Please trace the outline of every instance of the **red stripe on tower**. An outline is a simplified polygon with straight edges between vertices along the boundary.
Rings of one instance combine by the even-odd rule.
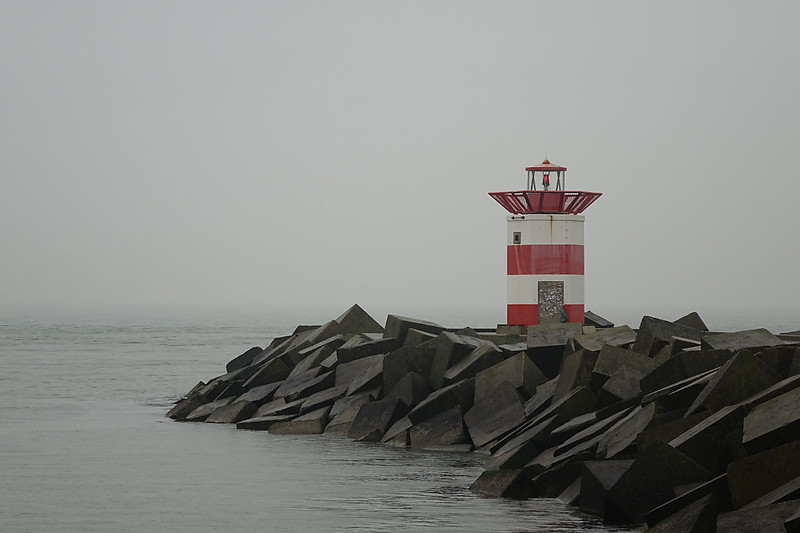
[[[508,245],[507,250],[507,275],[515,275],[549,274],[584,275],[584,246],[575,244],[538,244],[534,245]]]

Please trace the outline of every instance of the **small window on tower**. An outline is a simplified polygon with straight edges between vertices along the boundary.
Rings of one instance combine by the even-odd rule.
[[[517,245],[520,244],[521,244],[521,232],[514,232],[513,235],[513,244]]]

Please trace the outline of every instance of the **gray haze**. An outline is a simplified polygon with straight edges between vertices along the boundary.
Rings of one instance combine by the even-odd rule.
[[[800,4],[793,2],[200,2],[24,1],[0,1],[0,303],[7,305],[325,305],[342,309],[354,302],[399,311],[412,308],[486,308],[505,319],[505,211],[485,193],[525,188],[524,167],[548,158],[568,167],[567,187],[605,193],[586,213],[586,306],[596,311],[627,305],[655,313],[662,309],[799,308],[797,217],[800,134]]]

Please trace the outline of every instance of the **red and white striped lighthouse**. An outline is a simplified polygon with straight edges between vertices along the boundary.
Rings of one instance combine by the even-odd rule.
[[[529,325],[564,322],[584,323],[584,216],[579,215],[603,193],[579,191],[568,191],[564,189],[566,167],[555,165],[545,159],[542,164],[526,168],[528,179],[527,190],[488,193],[509,212],[507,230],[507,324]],[[536,185],[540,179],[541,191]]]

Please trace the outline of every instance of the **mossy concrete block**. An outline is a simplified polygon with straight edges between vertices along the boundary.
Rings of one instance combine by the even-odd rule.
[[[493,344],[483,341],[487,343],[479,346],[472,350],[469,354],[446,370],[443,376],[443,384],[448,385],[452,383],[476,376],[480,372],[493,366],[503,361],[503,356],[501,351]]]
[[[431,362],[429,377],[431,385],[434,390],[441,388],[444,384],[444,375],[448,368],[456,364],[478,347],[486,343],[480,339],[467,336],[463,336],[448,332],[443,332],[433,343],[437,349]]]
[[[743,425],[743,444],[750,453],[756,453],[772,447],[800,439],[800,388],[795,388],[754,407],[745,417]],[[797,380],[791,378],[792,384],[796,384]]]
[[[240,421],[251,417],[257,409],[258,405],[254,403],[243,401],[237,401],[237,402],[224,406],[218,408],[205,419],[205,423],[236,423]]]
[[[329,405],[312,411],[291,420],[276,423],[270,426],[268,430],[271,434],[322,434],[328,422],[328,414],[330,410]]]
[[[336,321],[340,327],[340,331],[344,333],[384,333],[384,328],[376,321],[362,308],[358,304],[354,304],[337,318]]]
[[[236,399],[233,397],[228,397],[223,399],[218,400],[201,405],[191,412],[186,418],[186,420],[198,422],[203,421],[215,411],[219,408],[230,404]]]
[[[247,350],[227,363],[226,368],[226,372],[231,372],[251,365],[255,357],[263,351],[262,347],[256,346]]]
[[[582,512],[601,517],[605,515],[605,499],[608,492],[633,463],[633,460],[610,460],[606,461],[587,461],[583,463],[580,484],[581,488],[578,500],[578,506]]]
[[[384,398],[389,399],[396,398],[401,400],[407,407],[411,408],[417,405],[430,395],[432,391],[429,384],[428,380],[415,372],[408,372],[390,391],[385,394]]]
[[[593,333],[580,335],[570,339],[567,345],[568,351],[576,351],[582,349],[593,352],[599,352],[604,345],[623,346],[629,345],[635,341],[636,333],[633,329],[626,325],[612,328],[606,328],[597,330]]]
[[[703,350],[727,350],[734,351],[742,349],[756,349],[779,345],[783,343],[780,339],[764,328],[726,333],[705,333],[702,337],[701,341]]]
[[[582,386],[588,386],[591,381],[592,371],[598,358],[598,352],[582,350],[578,350],[564,357],[559,374],[558,380],[553,397],[553,401],[557,401],[576,388]]]
[[[421,402],[408,413],[409,417],[415,424],[431,418],[436,415],[457,405],[461,407],[462,412],[469,410],[474,405],[474,388],[475,378],[470,378],[435,391],[429,395],[426,399]]]
[[[731,463],[727,469],[728,482],[733,506],[738,509],[799,476],[800,476],[800,441],[795,441],[750,456]]]
[[[418,346],[405,346],[391,352],[385,356],[383,367],[383,390],[390,391],[410,372],[416,373],[428,379],[432,362],[436,351],[436,346],[432,343],[428,343]]]
[[[720,514],[717,518],[716,531],[720,533],[785,533],[791,529],[784,524],[797,513],[800,508],[800,500],[791,501],[754,509],[740,510]]]
[[[504,497],[518,499],[524,499],[535,496],[538,492],[532,481],[524,474],[522,470],[488,470],[483,472],[480,476],[469,488],[470,491],[489,497]]]
[[[459,406],[454,407],[437,415],[432,418],[414,425],[409,430],[411,447],[422,448],[433,446],[469,443],[470,441],[465,431],[462,412]]]
[[[733,355],[729,350],[711,350],[709,351],[683,351],[674,355],[646,376],[642,378],[640,384],[643,392],[647,394],[671,385],[682,380],[698,375],[721,366],[727,362]]]
[[[369,441],[378,442],[383,436],[388,428],[403,416],[403,412],[405,408],[400,400],[394,399],[366,403],[362,405],[355,416],[347,433],[348,438],[361,441]]]
[[[641,321],[632,349],[637,352],[646,356],[653,357],[664,346],[668,344],[673,337],[679,337],[699,341],[701,337],[701,330],[670,322],[650,316],[644,316]]]
[[[523,405],[518,394],[511,384],[507,382],[501,382],[493,394],[477,403],[464,414],[464,421],[468,429],[471,440],[475,446],[479,447],[505,434],[525,421],[525,414]]]
[[[631,465],[608,492],[606,500],[606,520],[615,523],[644,523],[647,512],[675,498],[674,487],[690,483],[708,481],[713,477],[710,472],[675,448],[661,441],[655,441],[641,452]]]
[[[536,392],[538,386],[546,382],[547,378],[542,372],[525,353],[518,353],[476,374],[475,389],[475,402],[480,403],[484,398],[495,390],[504,382],[508,383],[526,400],[532,397]]]
[[[390,314],[387,317],[384,333],[384,337],[397,339],[401,345],[405,343],[406,337],[410,329],[414,329],[420,331],[438,335],[445,330],[444,326],[438,324],[430,321]]]
[[[603,437],[599,440],[597,450],[597,457],[605,459],[609,459],[619,455],[635,444],[637,438],[651,423],[655,414],[655,404],[650,404],[643,407],[637,407],[628,415],[606,431]]]
[[[669,444],[689,457],[715,475],[724,473],[727,465],[732,458],[731,450],[726,446],[729,439],[741,441],[743,419],[747,413],[747,409],[743,405],[724,407],[701,421],[695,426],[671,440]]]
[[[779,382],[781,378],[748,350],[738,350],[733,357],[716,372],[704,389],[700,392],[695,401],[689,409],[687,415],[692,414],[703,408],[713,412],[725,406],[735,404]]]

